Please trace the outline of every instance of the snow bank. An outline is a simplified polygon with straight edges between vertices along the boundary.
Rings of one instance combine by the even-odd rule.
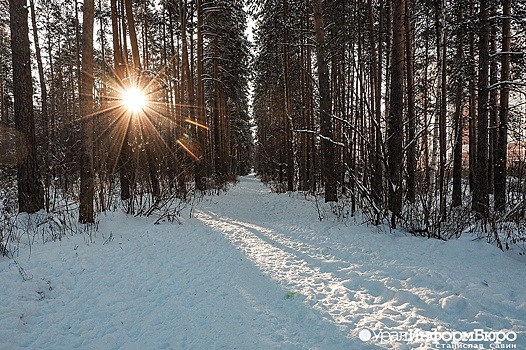
[[[0,330],[0,349],[396,349],[428,349],[467,345],[496,346],[488,337],[504,335],[509,337],[500,344],[526,350],[526,266],[489,245],[466,238],[445,242],[405,236],[401,233],[383,234],[373,228],[327,221],[319,222],[311,203],[285,194],[272,194],[253,177],[245,177],[227,194],[206,199],[198,205],[193,218],[185,220],[184,225],[170,224],[153,225],[154,219],[129,217],[117,212],[101,216],[99,231],[92,241],[78,235],[57,242],[33,245],[31,250],[23,249],[15,260],[0,260]],[[458,332],[459,345],[447,340],[448,332]],[[473,335],[487,334],[483,342]]]

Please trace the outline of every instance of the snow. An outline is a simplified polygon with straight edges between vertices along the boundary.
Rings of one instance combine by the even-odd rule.
[[[17,258],[0,260],[0,349],[370,349],[418,349],[451,348],[455,345],[483,346],[487,348],[506,345],[518,349],[526,349],[526,264],[505,254],[495,247],[467,236],[447,242],[412,237],[400,232],[387,232],[349,220],[346,224],[335,220],[319,221],[314,204],[298,195],[272,193],[253,176],[247,176],[225,194],[206,198],[197,205],[191,218],[185,217],[182,225],[166,223],[154,226],[155,218],[130,217],[118,212],[101,215],[99,229],[92,238],[77,234],[46,244],[37,243],[20,250]],[[492,332],[490,336],[506,335],[512,340],[499,343],[464,338],[459,345],[443,340],[436,344],[426,338],[408,340],[403,336],[412,331],[429,332]]]

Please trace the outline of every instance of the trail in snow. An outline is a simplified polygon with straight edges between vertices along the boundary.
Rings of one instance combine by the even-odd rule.
[[[103,214],[95,242],[88,244],[85,237],[76,236],[23,250],[17,260],[0,260],[0,349],[328,349],[428,349],[437,347],[425,341],[410,342],[394,339],[361,341],[358,333],[366,328],[372,332],[444,329],[468,332],[475,329],[516,332],[519,338],[509,345],[526,350],[526,267],[491,246],[466,239],[444,242],[407,237],[401,234],[380,234],[374,229],[357,225],[318,221],[311,203],[293,196],[272,194],[254,177],[245,177],[225,195],[207,198],[199,204],[193,219],[185,219],[183,225],[152,225],[153,219],[129,217],[119,213]]]
[[[217,218],[201,213],[200,218],[208,225],[220,231],[251,260],[273,279],[304,296],[318,310],[327,314],[334,323],[340,326],[343,332],[351,335],[356,328],[360,329],[377,326],[379,322],[384,326],[393,327],[408,326],[430,329],[434,326],[440,326],[437,322],[418,314],[416,308],[425,306],[425,302],[419,294],[401,286],[395,291],[379,283],[372,289],[373,283],[360,275],[360,271],[350,263],[337,260],[332,256],[319,253],[309,256],[308,251],[296,250],[294,246],[302,248],[303,244],[282,245],[283,240],[288,243],[289,239],[281,238],[265,229],[257,229],[257,226],[241,224],[237,221],[231,221],[227,218]],[[342,267],[333,272],[329,272],[339,265]],[[343,268],[348,272],[346,277],[336,277],[345,275]]]
[[[268,195],[268,191],[249,177],[232,191],[238,207],[220,206],[219,212],[203,210],[196,216],[208,225],[221,232],[241,251],[270,277],[290,289],[298,291],[306,298],[307,303],[340,328],[342,332],[355,339],[362,329],[402,330],[444,330],[471,331],[475,329],[514,331],[521,335],[522,342],[526,342],[526,293],[520,291],[521,297],[517,299],[517,293],[524,284],[525,267],[504,256],[493,247],[472,242],[444,242],[378,234],[372,229],[357,226],[346,228],[342,225],[322,223],[309,220],[312,214],[305,205],[296,205],[285,195]],[[433,345],[426,342],[407,344],[391,342],[389,347],[410,348],[428,348]],[[493,257],[503,264],[490,263]],[[482,248],[480,253],[476,251],[477,246]],[[283,200],[274,200],[278,196]]]

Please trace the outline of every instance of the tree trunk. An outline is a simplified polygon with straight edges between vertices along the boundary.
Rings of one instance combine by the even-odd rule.
[[[477,126],[476,103],[476,65],[473,63],[470,67],[469,90],[469,184],[472,194],[475,190],[476,182],[475,171],[476,173],[477,153]],[[470,60],[475,61],[475,35],[474,30],[470,30],[469,39],[469,52]],[[474,3],[470,3],[470,17],[475,17]]]
[[[387,150],[389,173],[389,209],[391,212],[391,227],[396,228],[397,218],[400,216],[402,207],[402,189],[401,176],[403,161],[403,115],[404,110],[403,106],[404,78],[404,49],[405,45],[404,34],[404,18],[405,4],[404,0],[392,0],[392,15],[393,35],[391,47],[391,69],[390,104],[388,121]]]
[[[511,31],[511,0],[503,0],[502,46],[501,67],[501,78],[502,86],[500,92],[500,103],[499,116],[498,135],[497,156],[495,160],[495,172],[494,176],[495,184],[495,209],[503,212],[506,208],[506,194],[507,188],[506,184],[507,170],[507,155],[508,133],[508,125],[509,103],[510,88],[508,82],[510,78],[510,67]]]
[[[429,86],[427,78],[424,79],[422,91],[423,105],[423,114],[422,118],[424,122],[424,131],[422,136],[423,158],[423,164],[425,179],[423,190],[428,193],[431,186],[431,176],[430,153],[431,155],[429,144],[429,107]],[[424,61],[424,77],[428,76],[430,57],[430,31],[427,27],[424,36],[424,44],[425,48]],[[428,10],[426,6],[425,16],[428,17]],[[428,222],[427,217],[424,221]]]
[[[4,38],[3,34],[4,28],[0,26],[0,28],[2,31],[0,35],[0,126],[7,127],[9,126],[9,122],[8,117],[9,116],[8,109],[8,97],[5,88],[6,80],[4,74],[5,74],[4,69],[4,61],[9,58],[5,57],[2,49],[6,43],[4,42]]]
[[[213,104],[213,136],[214,158],[214,164],[216,180],[220,184],[224,184],[227,180],[227,162],[225,148],[225,140],[226,136],[223,132],[225,128],[224,124],[226,121],[222,106],[223,94],[221,81],[220,52],[218,35],[215,35],[213,41],[213,78],[214,101]],[[215,29],[219,25],[218,20],[218,15],[214,13],[214,19],[213,21]]]
[[[124,88],[123,81],[127,74],[127,54],[125,17],[123,15],[123,3],[118,4],[116,0],[110,0],[112,27],[112,33],[114,56],[114,65],[117,84]],[[118,134],[122,134],[122,139],[118,140],[121,145],[117,161],[120,183],[120,195],[122,200],[127,200],[131,198],[132,192],[132,168],[131,151],[129,143],[130,122],[121,116],[115,116],[123,119],[118,125],[124,130]],[[121,19],[121,25],[119,28],[119,16]]]
[[[283,62],[284,96],[284,109],[285,125],[286,141],[285,145],[286,149],[286,163],[287,191],[294,191],[294,177],[295,173],[294,164],[294,150],[292,126],[292,98],[289,74],[290,58],[289,27],[288,20],[288,0],[283,0],[283,23],[284,27],[283,32]]]
[[[19,212],[34,213],[43,208],[43,191],[38,167],[34,120],[33,99],[33,91],[31,71],[28,17],[25,0],[9,0],[13,74],[15,78],[13,82],[15,125],[16,130],[22,137],[23,142],[19,146],[20,159],[17,168],[17,179]]]
[[[464,128],[463,117],[463,89],[464,83],[463,72],[458,72],[455,81],[455,103],[454,126],[454,136],[455,138],[453,154],[453,178],[452,201],[452,206],[457,207],[462,205],[462,192],[461,188],[462,184],[462,152]],[[464,58],[464,53],[463,49],[464,45],[464,33],[462,27],[457,30],[457,36],[456,41],[457,45],[456,52],[456,64],[460,65],[463,64]],[[462,5],[457,5],[457,23],[462,23],[463,19],[463,12]]]
[[[112,27],[112,41],[113,47],[114,65],[114,69],[117,80],[119,84],[123,79],[122,68],[122,54],[120,42],[119,26],[118,21],[117,0],[110,0],[111,17]]]
[[[494,194],[494,174],[495,160],[498,156],[497,152],[498,134],[498,90],[494,88],[489,91],[489,107],[488,105],[489,113],[489,143],[488,176],[488,194]],[[490,64],[490,80],[489,85],[494,87],[497,82],[498,77],[497,58],[492,58]],[[493,56],[497,52],[496,25],[491,25],[490,44],[490,52]],[[493,7],[490,16],[495,17],[496,13]]]
[[[38,71],[39,81],[40,85],[43,133],[43,146],[42,150],[43,156],[43,166],[44,170],[43,174],[44,180],[44,202],[46,211],[49,211],[49,206],[50,202],[49,195],[50,178],[49,159],[49,144],[50,140],[49,135],[49,120],[47,104],[47,90],[40,47],[37,28],[35,11],[34,0],[30,0],[31,16],[33,34]]]
[[[480,217],[485,218],[489,216],[489,194],[488,173],[488,155],[489,151],[488,138],[488,114],[489,92],[488,86],[489,80],[489,64],[490,60],[489,55],[490,23],[489,19],[490,7],[489,0],[481,0],[480,5],[479,22],[479,55],[478,80],[477,133],[477,154],[474,190],[472,208]]]
[[[383,22],[384,18],[383,11],[383,1],[380,1],[380,11],[378,48],[375,47],[374,22],[373,12],[374,10],[372,0],[368,0],[368,21],[371,61],[371,92],[374,97],[372,104],[374,114],[371,112],[371,148],[370,152],[371,180],[371,191],[372,199],[379,208],[383,203],[382,187],[383,181],[382,147],[381,114],[382,76],[382,61],[383,47],[381,31],[383,30]]]
[[[94,223],[94,209],[93,205],[94,195],[94,175],[93,152],[93,90],[94,86],[93,69],[93,38],[94,16],[94,0],[84,0],[83,13],[82,36],[82,59],[81,66],[82,70],[81,79],[80,104],[81,108],[81,131],[82,143],[81,141],[80,172],[81,177],[80,192],[79,223]]]
[[[316,40],[319,87],[320,95],[320,130],[322,150],[323,171],[325,186],[325,202],[333,202],[337,201],[337,187],[335,169],[335,154],[332,131],[332,105],[327,57],[326,58],[325,35],[322,2],[321,0],[313,0],[314,20]]]
[[[299,94],[301,106],[305,106],[300,111],[300,127],[304,130],[308,130],[307,92],[307,82],[310,77],[307,76],[305,33],[306,26],[305,21],[305,14],[302,12],[300,20],[299,40],[300,44],[299,58],[300,64],[302,68],[300,72],[299,82],[300,96]],[[303,131],[299,136],[299,140],[298,173],[299,177],[298,182],[298,191],[308,191],[308,182],[309,170],[308,166],[309,162],[308,151],[308,141],[309,133]]]
[[[445,0],[440,1],[440,38],[439,42],[440,58],[440,106],[439,129],[440,156],[439,175],[439,186],[440,216],[441,220],[446,220],[446,203],[448,180],[446,176],[447,148],[447,66],[447,50],[445,14]]]
[[[414,59],[413,36],[413,30],[411,22],[412,18],[410,14],[412,10],[409,5],[411,0],[406,0],[405,11],[406,11],[405,22],[406,43],[407,75],[406,79],[407,83],[406,93],[407,97],[407,183],[407,199],[410,203],[414,203],[416,199],[416,182],[417,160],[417,148],[416,127],[415,99],[414,94]]]
[[[181,26],[182,59],[181,61],[182,65],[181,69],[182,73],[182,86],[184,87],[182,91],[186,91],[187,95],[187,100],[183,98],[184,112],[185,116],[191,121],[195,121],[195,112],[196,108],[195,103],[195,93],[193,73],[190,67],[188,48],[187,31],[187,1],[179,0],[179,14]],[[198,168],[200,161],[201,163],[202,156],[198,150],[192,149],[192,155],[194,158],[194,177],[198,172]],[[184,126],[193,130],[192,136],[197,134],[198,130],[195,130],[196,126],[190,123]]]
[[[206,151],[207,135],[205,101],[204,76],[204,58],[203,51],[204,47],[203,40],[203,16],[203,7],[202,0],[197,0],[197,56],[196,60],[197,78],[197,102],[196,106],[197,112],[196,117],[196,121],[198,125],[196,129],[197,136],[197,140],[204,153]],[[195,164],[194,176],[197,190],[204,191],[206,188],[206,154],[203,154],[199,160]]]
[[[133,15],[132,0],[123,0],[125,3],[125,8],[126,16],[128,27],[130,37],[130,41],[132,52],[133,67],[140,73],[141,67],[140,56],[138,46],[137,36],[136,33],[134,17]]]

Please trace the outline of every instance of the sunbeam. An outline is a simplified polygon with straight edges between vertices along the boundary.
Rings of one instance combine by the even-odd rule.
[[[196,161],[200,161],[203,157],[203,146],[193,137],[194,133],[189,134],[183,139],[179,139],[177,130],[186,130],[190,124],[203,130],[209,130],[206,124],[197,119],[188,116],[190,112],[201,108],[195,105],[189,105],[183,101],[170,99],[169,86],[164,80],[163,76],[167,68],[175,60],[173,56],[166,65],[153,72],[138,72],[126,67],[120,70],[116,70],[109,64],[105,62],[110,73],[104,81],[95,88],[95,94],[96,108],[90,113],[84,113],[81,118],[96,118],[98,131],[95,136],[95,140],[105,151],[105,158],[113,172],[119,169],[119,160],[125,152],[133,152],[143,150],[164,157],[169,156],[174,163],[179,163],[178,149],[183,151]]]
[[[147,97],[144,91],[135,86],[131,86],[123,92],[121,97],[123,106],[130,111],[132,115],[140,115],[142,111],[143,113],[148,103]]]
[[[199,161],[201,158],[192,150],[190,145],[186,145],[182,140],[177,140],[177,144],[181,146],[184,150],[196,160]]]
[[[202,124],[196,121],[189,119],[187,119],[184,121],[188,123],[204,129],[207,130],[209,129],[208,126]]]

